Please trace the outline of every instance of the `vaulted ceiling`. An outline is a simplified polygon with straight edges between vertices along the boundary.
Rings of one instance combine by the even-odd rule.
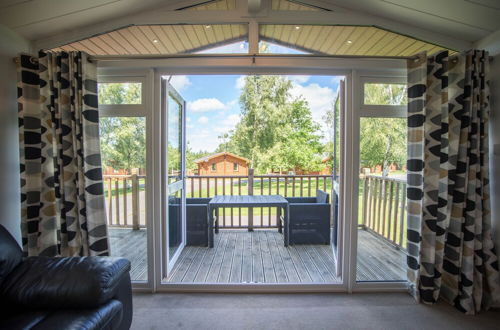
[[[165,54],[189,52],[209,45],[245,39],[252,33],[251,22],[256,22],[260,38],[328,54],[369,54],[387,55],[376,49],[371,51],[365,44],[379,37],[377,45],[383,44],[394,50],[389,55],[400,54],[421,50],[434,51],[443,48],[459,50],[469,48],[476,42],[499,35],[500,25],[500,1],[496,0],[283,0],[68,0],[61,1],[45,0],[1,0],[0,5],[0,23],[17,32],[29,40],[34,41],[35,47],[53,48],[62,46],[77,49],[76,44],[83,50],[93,45],[95,54]],[[170,35],[172,29],[178,36],[187,35],[186,39],[180,38],[179,44],[170,43],[162,34]],[[313,45],[310,39],[317,33],[323,34],[315,39],[327,40],[320,45]],[[212,35],[204,28],[207,24],[218,28],[221,32]],[[137,37],[143,35],[137,45],[127,48]],[[249,8],[256,3],[260,4],[259,10],[252,12]],[[159,40],[153,45],[148,45],[153,40]],[[348,39],[353,43],[346,44]]]

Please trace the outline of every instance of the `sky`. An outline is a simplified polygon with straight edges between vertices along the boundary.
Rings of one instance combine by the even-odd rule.
[[[186,135],[189,147],[193,151],[206,151],[213,152],[222,141],[220,136],[235,128],[240,119],[240,109],[239,98],[244,82],[244,75],[178,75],[171,77],[170,82],[187,103],[186,122]],[[327,76],[305,76],[291,75],[286,77],[292,81],[292,97],[302,96],[308,103],[312,113],[313,119],[325,128],[323,117],[327,110],[331,108],[336,96],[339,81],[341,77]],[[222,52],[227,53],[240,51],[247,52],[245,43],[237,43],[210,50],[210,53]],[[269,53],[291,53],[300,54],[301,52],[277,45],[269,44]],[[324,136],[328,136],[325,131]]]

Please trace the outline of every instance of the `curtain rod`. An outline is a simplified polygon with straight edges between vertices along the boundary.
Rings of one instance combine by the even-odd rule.
[[[351,55],[333,55],[311,54],[182,54],[178,55],[93,55],[88,58],[98,61],[109,61],[132,60],[153,60],[176,59],[199,58],[211,58],[215,59],[222,58],[246,58],[250,59],[263,58],[281,58],[285,57],[290,58],[306,58],[329,59],[385,59],[406,60],[417,59],[419,55],[407,56],[373,56]]]
[[[234,54],[181,54],[177,55],[89,55],[88,58],[89,62],[98,61],[109,61],[132,60],[153,60],[176,59],[199,58],[210,58],[214,59],[235,58],[245,58],[252,59],[254,63],[256,58],[281,58],[285,57],[290,58],[305,58],[328,59],[365,59],[398,60],[415,60],[419,58],[419,54],[408,56],[375,56],[353,55],[333,55],[311,54]],[[15,57],[13,62],[19,63],[20,59],[19,57]],[[493,60],[491,56],[488,59]]]

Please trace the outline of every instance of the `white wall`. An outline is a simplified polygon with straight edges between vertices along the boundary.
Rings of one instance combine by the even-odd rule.
[[[20,188],[19,165],[18,123],[17,118],[17,104],[16,71],[13,58],[22,52],[26,53],[30,52],[30,43],[26,40],[12,31],[0,24],[0,152],[0,223],[8,229],[19,242],[20,240]]]
[[[491,94],[490,141],[490,157],[491,189],[492,215],[493,233],[496,245],[497,253],[500,252],[500,55],[497,55],[493,61],[490,70]]]

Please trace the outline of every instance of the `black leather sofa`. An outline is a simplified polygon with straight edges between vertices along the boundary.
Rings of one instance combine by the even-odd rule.
[[[15,240],[4,227],[0,226],[0,329],[129,329],[132,321],[132,304],[131,285],[129,273],[131,262],[122,258],[100,257],[72,257],[68,258],[34,257],[23,258],[21,249]]]

